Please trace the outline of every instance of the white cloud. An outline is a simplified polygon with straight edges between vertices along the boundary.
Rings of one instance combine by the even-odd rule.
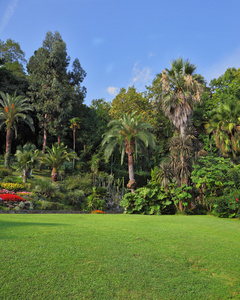
[[[148,54],[148,58],[150,58],[156,55],[154,53],[150,51]]]
[[[138,61],[134,66],[132,72],[132,77],[130,81],[130,86],[133,85],[138,89],[140,90],[144,90],[146,85],[150,85],[151,84],[154,77],[151,73],[151,69],[149,67],[145,67],[139,66],[139,65]]]
[[[229,68],[234,68],[232,67],[239,68],[240,66],[240,45],[236,50],[229,55],[225,57],[220,61],[217,63],[213,65],[203,74],[205,78],[209,83],[212,79],[217,78],[225,73],[225,71]]]
[[[20,0],[10,0],[10,3],[7,8],[3,17],[0,27],[0,34],[7,25],[10,19],[14,13],[14,12],[17,7],[18,1]]]
[[[108,87],[107,90],[110,95],[116,96],[119,90],[119,88],[115,87]]]

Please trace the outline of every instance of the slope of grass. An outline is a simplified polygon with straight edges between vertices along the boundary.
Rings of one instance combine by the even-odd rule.
[[[66,215],[0,215],[0,259],[1,263],[0,282],[0,299],[180,299],[240,299],[240,222],[237,220],[221,219],[210,216],[151,216],[129,215]]]

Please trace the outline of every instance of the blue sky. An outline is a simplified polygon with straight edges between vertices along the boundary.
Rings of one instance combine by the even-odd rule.
[[[240,20],[239,16],[240,8],[240,0],[170,0],[166,1],[156,0],[0,0],[0,39],[4,41],[9,38],[18,41],[28,60],[33,54],[41,46],[47,31],[59,31],[67,45],[67,50],[72,60],[78,57],[87,75],[83,83],[88,90],[85,103],[89,105],[92,99],[104,98],[110,102],[122,87],[128,88],[133,85],[141,92],[145,90],[145,86],[151,83],[156,74],[169,67],[169,61],[178,57],[189,58],[191,62],[198,66],[197,72],[203,75],[208,81],[223,74],[228,67],[240,68],[240,43],[239,36]]]

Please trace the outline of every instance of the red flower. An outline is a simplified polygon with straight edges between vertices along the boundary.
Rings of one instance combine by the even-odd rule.
[[[9,194],[0,194],[0,199],[1,197],[2,201],[14,201],[16,202],[27,201],[25,200],[21,197],[17,195]]]
[[[238,199],[235,200],[238,201]]]

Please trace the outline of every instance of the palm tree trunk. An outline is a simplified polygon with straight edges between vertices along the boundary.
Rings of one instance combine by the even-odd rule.
[[[60,146],[61,140],[61,138],[59,134],[58,136],[58,146]]]
[[[57,169],[55,168],[53,168],[51,174],[52,181],[55,182],[57,181],[58,173]]]
[[[10,167],[10,162],[11,152],[11,148],[13,137],[13,130],[12,128],[8,128],[7,130],[6,137],[6,147],[5,162],[5,166],[6,168]]]
[[[127,185],[128,188],[130,188],[132,193],[134,193],[136,188],[136,182],[134,176],[134,163],[133,152],[129,152],[131,153],[128,153],[128,161],[129,177],[129,183]]]
[[[28,170],[27,169],[23,169],[23,183],[26,183],[27,182]]]

